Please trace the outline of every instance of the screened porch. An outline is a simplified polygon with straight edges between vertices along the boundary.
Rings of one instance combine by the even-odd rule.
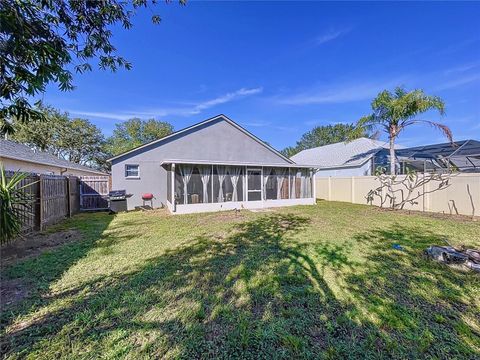
[[[313,169],[308,167],[248,165],[222,164],[201,164],[179,163],[172,162],[163,165],[167,170],[167,205],[171,212],[178,213],[225,210],[239,208],[256,208],[302,204],[313,204],[315,199],[314,192]]]

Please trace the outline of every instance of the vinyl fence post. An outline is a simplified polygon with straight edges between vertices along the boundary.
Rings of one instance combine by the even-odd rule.
[[[423,211],[430,211],[430,194],[429,196],[430,187],[429,182],[425,182],[426,174],[424,171],[423,176],[423,183],[424,181],[423,190]]]
[[[331,201],[331,176],[329,176],[328,179],[328,201]]]
[[[351,178],[351,203],[355,203],[355,178],[353,175]]]

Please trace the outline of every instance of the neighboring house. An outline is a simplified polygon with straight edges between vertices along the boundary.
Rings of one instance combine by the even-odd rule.
[[[315,203],[315,193],[313,177],[314,169],[310,166],[298,165],[223,115],[219,115],[109,159],[112,165],[112,185],[114,190],[124,190],[132,196],[128,198],[128,210],[144,204],[142,198],[144,194],[154,194],[153,207],[159,207],[165,204],[172,213],[184,213],[249,208],[258,208]]]
[[[315,176],[333,176],[337,177],[348,176],[365,176],[374,174],[375,168],[380,164],[385,164],[387,159],[373,156],[383,149],[388,149],[388,143],[367,138],[361,138],[348,142],[341,142],[304,150],[290,158],[298,164],[306,164],[316,166],[318,169]]]
[[[28,146],[8,140],[0,139],[0,161],[6,170],[14,171],[18,171],[41,174],[62,175],[89,176],[99,176],[108,174],[96,170],[89,167],[67,161],[49,153],[32,149]]]

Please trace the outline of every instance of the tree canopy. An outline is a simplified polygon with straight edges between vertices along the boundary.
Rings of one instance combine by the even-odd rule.
[[[40,105],[34,110],[43,113],[44,119],[34,125],[20,122],[18,124],[14,123],[16,130],[11,136],[12,139],[43,151],[46,151],[75,163],[91,166],[101,169],[105,169],[108,155],[104,150],[105,144],[105,139],[100,129],[95,125],[84,119],[70,118],[68,113],[60,111],[50,106]]]
[[[116,124],[112,136],[107,139],[107,143],[105,148],[110,154],[114,156],[154,140],[156,140],[166,136],[173,132],[173,127],[170,123],[153,119],[146,120],[142,120],[138,118],[134,118],[124,122]]]
[[[26,122],[32,119],[43,119],[43,114],[30,105],[31,98],[45,91],[47,83],[56,83],[61,91],[65,91],[74,89],[72,70],[78,73],[92,70],[92,61],[96,61],[99,69],[115,71],[120,68],[130,69],[132,64],[118,54],[111,41],[112,35],[111,26],[119,24],[125,29],[129,29],[133,26],[131,21],[137,9],[154,6],[158,0],[140,0],[128,1],[118,0],[86,1],[68,0],[1,0],[0,6],[0,127],[2,132],[13,132],[12,121],[13,117],[18,122]],[[152,22],[156,24],[162,19],[156,14],[152,14]],[[179,0],[180,4],[185,4],[187,0]]]
[[[334,143],[356,139],[362,137],[373,137],[376,135],[365,129],[359,128],[357,129],[354,124],[345,124],[339,123],[332,125],[318,126],[307,132],[302,135],[299,141],[297,141],[296,146],[285,148],[282,152],[285,156],[290,157],[303,150],[326,145]]]

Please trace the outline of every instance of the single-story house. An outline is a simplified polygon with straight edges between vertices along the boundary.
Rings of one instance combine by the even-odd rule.
[[[112,189],[117,190],[125,190],[130,196],[127,201],[128,210],[143,205],[143,194],[154,194],[153,207],[165,206],[174,214],[197,212],[240,209],[244,208],[249,209],[315,203],[314,167],[305,165],[298,165],[224,115],[218,115],[162,138],[138,147],[110,159],[112,166]]]
[[[363,176],[374,175],[377,166],[388,164],[388,159],[384,156],[374,156],[381,151],[390,147],[387,142],[365,138],[360,138],[349,142],[341,142],[304,150],[290,158],[298,164],[307,164],[316,166],[318,169],[315,176],[326,177],[332,176],[335,177],[340,177]],[[396,146],[396,148],[401,148],[401,146]]]
[[[108,174],[89,167],[74,163],[58,157],[47,152],[37,150],[23,144],[8,140],[0,139],[0,161],[5,169],[11,171],[19,171],[38,174],[61,175],[88,176],[104,176]]]

